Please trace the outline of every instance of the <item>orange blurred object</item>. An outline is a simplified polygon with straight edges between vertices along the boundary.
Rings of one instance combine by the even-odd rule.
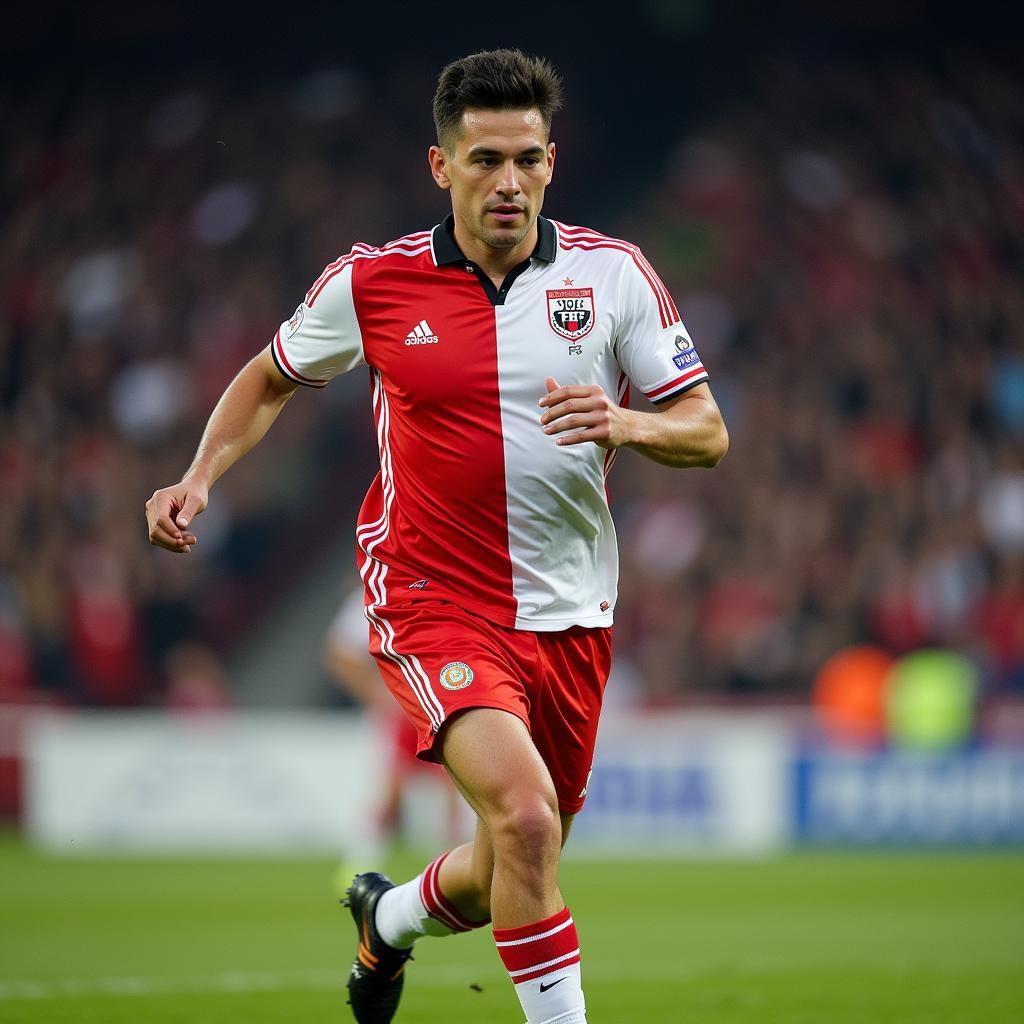
[[[812,694],[815,713],[819,726],[829,739],[847,745],[864,747],[880,745],[885,733],[884,688],[894,658],[880,648],[863,645],[842,649],[825,662],[815,678]]]

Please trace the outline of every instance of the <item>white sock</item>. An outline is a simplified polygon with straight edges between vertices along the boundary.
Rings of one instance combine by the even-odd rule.
[[[394,949],[409,949],[419,937],[429,934],[441,936],[452,934],[452,930],[429,916],[420,896],[421,875],[386,892],[377,903],[375,918],[376,927],[383,941]]]
[[[531,924],[509,929],[494,928],[494,936],[498,952],[508,971],[528,1024],[586,1024],[585,1000],[581,984],[580,947],[575,925],[568,909],[564,908],[556,914]]]
[[[515,984],[515,991],[529,1024],[586,1024],[586,1014],[582,989],[580,963],[554,971],[542,978]]]
[[[395,887],[382,895],[376,906],[375,925],[384,942],[396,949],[410,949],[417,939],[426,935],[441,937],[469,930],[487,923],[469,921],[444,897],[438,886],[438,873],[447,853],[429,864],[422,874],[411,880]]]
[[[546,1024],[587,1024],[586,1019],[586,1013],[585,1009],[575,1009],[543,1023]]]

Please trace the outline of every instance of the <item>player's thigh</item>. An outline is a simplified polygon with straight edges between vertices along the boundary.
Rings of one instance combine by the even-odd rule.
[[[517,661],[518,651],[509,648],[511,631],[498,628],[446,601],[417,601],[388,606],[371,606],[370,618],[374,626],[370,646],[384,680],[417,733],[416,749],[419,759],[440,761],[440,736],[447,731],[449,723],[462,715],[467,708],[499,708],[526,721],[529,713],[529,703]]]
[[[441,758],[456,785],[483,821],[489,826],[500,816],[546,807],[553,810],[556,805],[556,796],[550,773],[533,742],[525,723],[517,716],[501,709],[486,708],[469,708],[447,723],[441,738]]]

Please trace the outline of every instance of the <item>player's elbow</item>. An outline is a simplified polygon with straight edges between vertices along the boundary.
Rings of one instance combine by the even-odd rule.
[[[728,431],[723,420],[719,417],[705,447],[704,457],[700,464],[702,467],[709,468],[716,466],[725,456],[729,449],[729,438]]]

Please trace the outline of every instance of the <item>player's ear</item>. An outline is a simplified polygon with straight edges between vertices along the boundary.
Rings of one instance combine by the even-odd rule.
[[[546,184],[550,184],[553,176],[553,170],[556,154],[556,147],[554,142],[549,142],[547,148],[546,160],[547,164],[547,173]]]
[[[442,147],[435,145],[428,150],[428,161],[432,175],[439,188],[449,190],[451,186],[447,171],[447,157],[445,151]]]

